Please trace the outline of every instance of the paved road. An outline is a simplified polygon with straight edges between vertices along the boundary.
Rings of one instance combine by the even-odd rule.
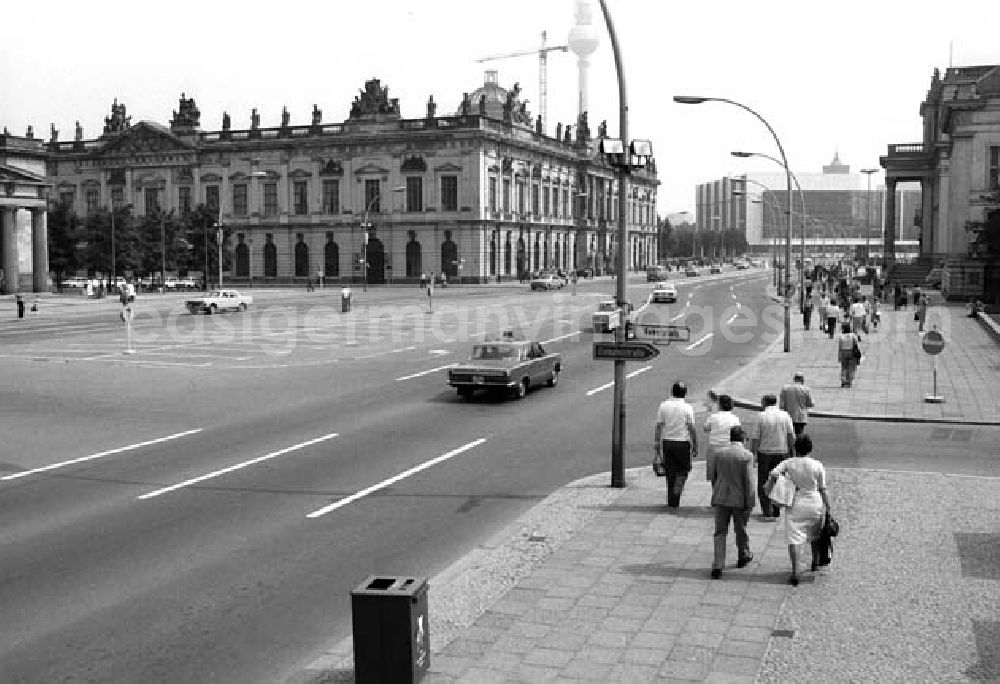
[[[427,301],[418,293],[369,292],[349,318],[339,313],[339,295],[257,294],[257,311],[238,316],[196,317],[177,315],[178,303],[164,299],[140,312],[133,341],[137,354],[124,356],[124,330],[107,327],[116,307],[81,308],[0,327],[5,448],[0,464],[0,514],[3,518],[0,599],[0,664],[9,681],[270,681],[349,633],[349,590],[371,572],[433,575],[568,481],[609,468],[611,364],[590,359],[589,313],[613,285],[607,281],[580,286],[577,297],[504,288],[439,291],[433,316],[422,313]],[[760,273],[679,282],[681,300],[656,310],[693,326],[691,340],[650,363],[629,365],[627,467],[647,462],[655,406],[674,377],[686,377],[694,399],[773,339],[773,327],[752,328],[745,341],[733,341],[745,315],[763,320],[768,302]],[[461,401],[443,383],[444,367],[467,354],[469,343],[511,324],[564,354],[566,371],[558,388],[534,391],[523,402]],[[635,301],[649,293],[648,284],[635,282],[630,293]]]

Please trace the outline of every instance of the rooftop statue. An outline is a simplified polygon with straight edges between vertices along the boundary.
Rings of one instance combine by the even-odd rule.
[[[471,108],[471,103],[469,93],[465,91],[460,107],[460,114],[463,116],[469,116]]]
[[[487,111],[486,94],[481,94],[478,105],[479,112],[479,116],[487,116]]]
[[[120,133],[128,129],[131,124],[131,117],[126,115],[126,105],[117,103],[117,98],[115,98],[111,109],[111,116],[105,118],[104,134]]]
[[[432,93],[429,97],[427,104],[427,118],[431,119],[435,117],[437,105],[433,99]]]
[[[59,133],[58,128],[57,130],[53,122],[50,125],[50,142],[57,142]]]
[[[260,116],[256,108],[253,108],[251,115],[251,129],[259,129],[260,125]]]
[[[200,112],[195,103],[194,98],[186,98],[182,91],[179,101],[179,108],[173,112],[173,117],[171,121],[171,128],[182,127],[196,128],[200,126]]]
[[[365,89],[359,91],[359,95],[355,97],[351,107],[350,118],[371,117],[378,115],[387,115],[399,117],[400,113],[398,98],[388,98],[388,87],[381,87],[379,79],[371,79],[365,82]]]
[[[608,137],[607,128],[607,120],[602,120],[598,127],[598,137],[603,139]]]
[[[321,124],[322,116],[322,109],[321,111],[315,103],[312,112],[312,119],[311,123],[313,126],[317,126]]]
[[[286,129],[289,125],[290,119],[290,114],[287,108],[287,106],[283,106],[281,118],[281,127]]]
[[[75,141],[83,141],[83,129],[78,120],[75,123]]]
[[[231,127],[231,119],[229,114],[224,110],[222,118],[222,129],[228,131]]]

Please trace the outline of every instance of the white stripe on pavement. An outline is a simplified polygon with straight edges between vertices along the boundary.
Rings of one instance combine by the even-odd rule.
[[[408,477],[471,449],[485,442],[487,438],[480,438],[473,441],[385,480],[329,505],[307,514],[306,518],[317,518],[330,512],[347,505],[372,493],[385,488]]]
[[[738,316],[738,314],[733,314],[727,321],[727,325],[731,324]]]
[[[0,477],[0,480],[11,480],[67,466],[100,458],[106,456],[124,452],[164,442],[200,432],[203,428],[198,428],[130,445],[109,450],[86,456],[45,466]]]
[[[430,369],[416,373],[396,378],[396,381],[402,381],[418,377],[432,373],[452,367],[458,364],[454,363],[447,365]]]
[[[581,331],[576,331],[569,333],[545,340],[540,343],[542,344],[546,344],[581,334]]]
[[[592,396],[597,393],[614,385],[613,381],[586,392],[586,396]],[[635,370],[625,376],[628,380],[654,367],[650,365]]]
[[[265,461],[308,446],[337,437],[339,433],[330,433],[320,437],[273,452],[269,454],[194,478],[138,496],[138,500],[148,499],[194,484]]]
[[[685,352],[686,351],[693,349],[714,336],[714,333],[708,333],[699,339],[695,342],[685,348]]]
[[[682,312],[675,316],[670,319],[670,321],[674,321],[679,319],[685,316],[687,312],[682,311]]]

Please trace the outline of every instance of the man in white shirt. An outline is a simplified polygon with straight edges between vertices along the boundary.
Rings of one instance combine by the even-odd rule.
[[[828,302],[825,315],[826,319],[828,338],[833,339],[841,313],[840,309],[835,296],[831,296]]]
[[[697,454],[697,435],[693,407],[684,400],[688,389],[683,381],[676,381],[671,388],[671,398],[662,402],[658,409],[654,440],[654,447],[657,454],[662,453],[666,472],[667,498],[667,506],[673,508],[678,507],[687,476],[691,469],[691,461]]]
[[[864,305],[857,296],[855,297],[849,309],[852,326],[852,331],[856,334],[867,333],[866,314],[866,310]]]
[[[709,436],[709,441],[706,453],[706,479],[711,480],[709,473],[716,450],[730,445],[731,427],[740,426],[740,418],[733,413],[733,401],[730,395],[724,394],[718,396],[719,411],[710,415],[705,421],[704,430]]]
[[[764,491],[764,486],[772,469],[787,458],[793,456],[795,436],[793,423],[788,413],[777,406],[777,397],[773,394],[766,394],[762,400],[763,410],[751,431],[751,449],[756,456],[758,469],[758,496],[763,516],[767,518],[777,517],[778,508],[772,504]]]

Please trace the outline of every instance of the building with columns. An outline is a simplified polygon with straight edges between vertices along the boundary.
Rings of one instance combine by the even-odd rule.
[[[999,255],[983,253],[983,242],[978,238],[989,225],[1000,231],[1000,65],[947,68],[943,77],[938,69],[934,70],[930,86],[920,107],[924,134],[920,142],[888,145],[888,153],[880,158],[888,187],[886,213],[890,224],[900,208],[892,201],[897,185],[905,183],[919,183],[921,195],[920,258],[928,270],[933,264],[944,263],[942,291],[949,298],[962,299],[990,294],[1000,300],[1000,266],[995,262]],[[885,241],[887,254],[898,239],[898,234],[886,230]]]
[[[501,88],[495,71],[488,71],[483,86],[461,97],[456,112],[439,115],[432,95],[421,118],[402,119],[399,103],[377,79],[369,80],[356,97],[345,121],[329,124],[315,105],[308,124],[291,124],[291,114],[284,109],[279,126],[262,127],[256,109],[250,115],[249,127],[233,128],[229,114],[224,112],[221,130],[202,131],[195,99],[183,96],[168,126],[146,121],[132,124],[123,104],[115,102],[100,137],[86,141],[78,127],[75,141],[51,140],[45,147],[52,200],[70,204],[78,215],[114,204],[131,204],[138,216],[161,208],[182,212],[202,203],[218,212],[235,256],[229,282],[294,283],[321,276],[327,281],[360,282],[366,270],[368,283],[415,282],[431,270],[465,282],[511,279],[545,268],[608,270],[613,261],[617,190],[616,174],[597,151],[604,124],[593,137],[585,114],[572,126],[557,125],[555,137],[547,136],[521,100],[519,87]],[[637,271],[656,258],[656,163],[630,177],[629,265]]]
[[[47,182],[45,177],[46,151],[41,141],[35,139],[30,126],[25,137],[11,136],[5,127],[0,138],[0,233],[0,294],[10,294],[25,291],[41,292],[49,290],[47,222]]]

